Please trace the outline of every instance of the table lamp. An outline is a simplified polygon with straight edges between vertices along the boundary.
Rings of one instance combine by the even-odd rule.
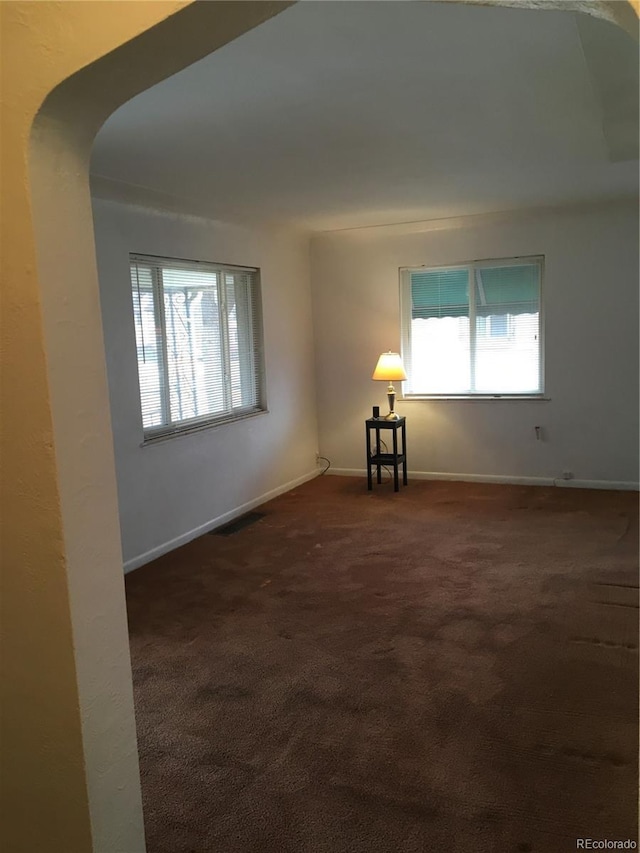
[[[385,417],[386,420],[397,420],[400,416],[396,414],[394,410],[396,394],[392,381],[401,381],[406,380],[407,376],[399,354],[390,351],[380,355],[372,377],[375,380],[389,381],[387,392],[390,412]]]

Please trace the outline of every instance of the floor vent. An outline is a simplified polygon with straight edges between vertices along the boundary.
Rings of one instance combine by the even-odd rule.
[[[228,536],[236,533],[265,517],[265,513],[253,511],[240,516],[229,523],[210,532],[211,535],[217,535]]]

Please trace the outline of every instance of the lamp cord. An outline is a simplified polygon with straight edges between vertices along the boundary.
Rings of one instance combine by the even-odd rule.
[[[330,469],[331,465],[331,461],[327,458],[323,456],[318,456],[318,461],[322,460],[323,461],[327,463],[326,465],[321,472],[319,476],[323,476]]]

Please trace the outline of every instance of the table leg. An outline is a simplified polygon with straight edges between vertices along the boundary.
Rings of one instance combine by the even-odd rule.
[[[399,485],[398,462],[398,447],[397,432],[397,428],[393,428],[393,453],[394,459],[393,463],[394,473],[394,491],[397,492],[399,491]]]
[[[366,450],[367,458],[366,462],[367,468],[367,476],[368,490],[372,490],[372,482],[371,459],[371,449],[370,430],[368,426],[369,425],[365,425],[366,439]]]
[[[378,455],[381,451],[380,446],[380,432],[379,428],[376,428],[376,452]],[[377,466],[377,484],[382,484],[382,473],[381,475],[382,468],[379,463]]]
[[[407,467],[407,461],[406,438],[406,424],[404,421],[401,428],[402,430],[402,449],[404,457],[403,470],[403,483],[405,486],[408,484]]]

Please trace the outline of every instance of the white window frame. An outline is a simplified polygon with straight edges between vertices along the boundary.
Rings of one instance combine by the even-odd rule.
[[[412,314],[411,273],[445,270],[464,269],[469,270],[470,342],[472,352],[475,346],[475,323],[471,320],[475,315],[475,285],[475,271],[484,267],[491,268],[523,265],[523,263],[535,263],[539,265],[539,390],[532,392],[500,393],[474,392],[457,393],[406,393],[406,383],[402,382],[400,399],[407,402],[425,400],[549,400],[545,393],[545,326],[544,303],[544,283],[545,259],[544,255],[533,255],[493,259],[484,259],[436,265],[425,265],[399,268],[401,352],[406,372],[411,376],[411,330]],[[475,368],[473,357],[471,363],[471,371]]]
[[[268,412],[266,396],[266,379],[264,363],[264,337],[261,292],[261,280],[259,268],[136,253],[129,253],[129,270],[137,262],[170,269],[180,268],[191,271],[211,272],[218,274],[218,294],[223,342],[225,398],[228,404],[223,412],[179,420],[171,420],[169,404],[169,389],[167,351],[167,332],[165,320],[164,293],[160,276],[153,274],[154,305],[157,325],[161,330],[159,337],[162,349],[161,370],[161,400],[164,422],[160,425],[143,427],[143,444],[186,434],[208,428],[231,423]],[[229,333],[225,279],[225,273],[231,274],[240,272],[250,275],[252,326],[252,339],[258,346],[253,348],[251,354],[255,370],[254,380],[258,391],[257,404],[247,407],[234,407],[229,404],[231,398],[230,377]],[[136,338],[136,367],[139,379],[138,342]],[[142,390],[139,385],[140,412],[142,417]],[[131,286],[132,298],[136,298],[135,289]]]

